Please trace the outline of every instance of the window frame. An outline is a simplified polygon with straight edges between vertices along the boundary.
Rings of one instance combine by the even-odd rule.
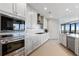
[[[72,23],[70,25],[70,33],[75,33],[76,33],[76,23]],[[72,24],[74,24],[74,31],[72,32],[71,27]]]
[[[76,25],[77,23],[65,23],[65,24],[61,24],[61,33],[69,33],[74,33],[75,35],[76,31]],[[71,28],[72,24],[74,24],[75,27],[73,32],[71,30]],[[69,25],[69,31],[67,32],[66,29],[66,25]],[[62,25],[64,26],[64,31],[62,31]]]

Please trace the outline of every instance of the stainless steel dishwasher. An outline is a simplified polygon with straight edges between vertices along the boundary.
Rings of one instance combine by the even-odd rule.
[[[67,36],[67,47],[74,52],[75,52],[75,38],[73,37]]]

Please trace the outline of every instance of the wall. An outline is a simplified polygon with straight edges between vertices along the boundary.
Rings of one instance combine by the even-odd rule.
[[[49,39],[58,39],[59,37],[59,21],[55,19],[51,19],[47,21],[48,26],[47,24],[48,28],[49,34]]]

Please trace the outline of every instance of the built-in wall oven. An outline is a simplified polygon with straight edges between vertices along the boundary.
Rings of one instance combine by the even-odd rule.
[[[2,44],[2,56],[3,56],[12,52],[24,47],[24,40],[18,40],[20,41],[9,42],[11,43]]]
[[[1,14],[0,15],[0,32],[1,34],[6,32],[9,31],[13,33],[12,31],[18,31],[16,32],[20,31],[24,31],[25,29],[25,21],[20,19],[14,18],[7,15]],[[0,55],[5,55],[10,53],[16,50],[24,47],[24,39],[17,39],[19,38],[14,39],[12,35],[0,35],[0,50]],[[7,38],[5,37],[9,37],[11,38],[6,40],[8,41],[4,40]],[[6,41],[6,43],[2,44],[4,43],[1,43],[2,41]],[[8,42],[10,40],[11,41],[12,39],[12,42]],[[18,36],[18,35],[17,34],[17,36]],[[20,35],[20,37],[21,37],[21,36]]]
[[[20,36],[21,37],[17,36],[19,37],[12,37],[14,36],[10,34],[8,35],[0,35],[0,55],[2,55],[3,56],[13,52],[24,47],[24,38]]]

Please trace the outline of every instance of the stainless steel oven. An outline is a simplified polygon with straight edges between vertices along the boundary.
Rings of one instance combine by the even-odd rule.
[[[16,36],[12,34],[8,34],[4,35],[0,35],[0,56],[3,56],[16,51],[17,50],[18,50],[24,47],[24,39],[25,39],[24,35],[20,35]]]
[[[23,47],[24,47],[24,40],[18,40],[20,41],[9,42],[11,43],[2,44],[2,54],[3,56],[12,52]]]

